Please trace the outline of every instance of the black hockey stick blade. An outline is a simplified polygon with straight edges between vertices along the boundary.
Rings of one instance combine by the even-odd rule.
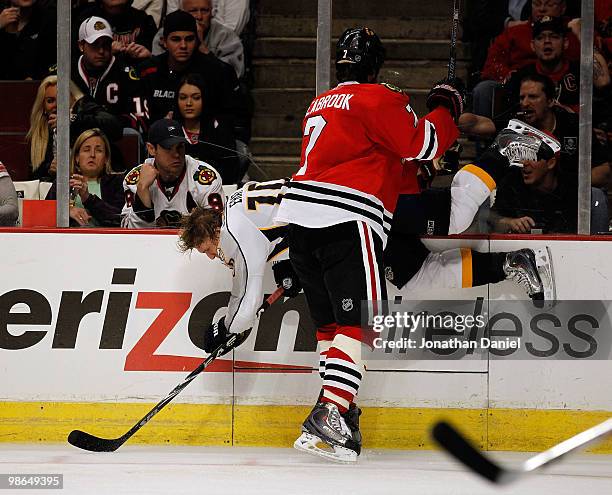
[[[251,332],[251,328],[241,333],[235,334],[224,344],[218,347],[195,369],[163,399],[157,404],[137,423],[127,432],[120,437],[113,439],[107,439],[95,436],[80,430],[73,430],[68,437],[68,442],[75,447],[85,450],[96,452],[111,452],[115,451],[161,410],[210,364],[218,357],[225,354],[245,340]],[[268,297],[260,309],[264,310],[283,295],[284,289],[281,287]]]
[[[112,452],[118,449],[126,440],[123,436],[116,439],[106,439],[95,436],[80,430],[73,430],[68,437],[68,442],[75,447],[94,452]]]
[[[436,442],[444,449],[465,465],[490,481],[494,482],[498,482],[501,472],[500,468],[486,457],[454,428],[448,423],[442,421],[433,426],[432,435]]]
[[[511,483],[517,479],[538,469],[546,467],[570,453],[580,451],[592,444],[602,440],[612,433],[612,418],[609,419],[565,440],[558,444],[526,460],[517,468],[506,468],[492,461],[465,439],[460,433],[447,423],[441,422],[435,425],[432,431],[432,435],[439,445],[472,470],[494,483],[501,484]]]

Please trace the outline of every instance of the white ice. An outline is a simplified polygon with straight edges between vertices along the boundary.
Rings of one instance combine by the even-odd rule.
[[[531,495],[587,495],[612,494],[612,455],[580,455],[564,459],[544,473],[537,474],[502,489],[478,478],[440,452],[422,451],[365,451],[355,465],[348,466],[330,463],[291,449],[222,447],[125,446],[113,453],[91,453],[78,450],[68,445],[30,445],[0,444],[0,473],[63,473],[65,489],[47,492],[26,490],[1,490],[0,494],[55,493],[63,495],[74,494],[170,494],[174,495],[193,494],[338,495],[416,494],[421,495],[477,495],[493,493]],[[496,458],[512,464],[532,454],[495,453]]]

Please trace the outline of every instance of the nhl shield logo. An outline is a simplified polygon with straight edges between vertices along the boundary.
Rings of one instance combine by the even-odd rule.
[[[346,298],[342,300],[342,309],[346,312],[348,312],[352,310],[353,308],[353,302],[351,298]]]

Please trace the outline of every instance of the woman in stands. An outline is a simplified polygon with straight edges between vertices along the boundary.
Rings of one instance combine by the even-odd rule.
[[[30,125],[26,138],[29,148],[29,161],[31,169],[30,178],[45,181],[51,181],[56,176],[56,163],[53,137],[55,133],[57,118],[56,114],[57,110],[57,92],[56,88],[57,82],[57,76],[49,76],[44,79],[39,86],[31,112]]]
[[[71,226],[104,226],[108,227],[119,226],[121,210],[124,204],[123,181],[123,174],[113,172],[111,161],[111,152],[109,140],[100,129],[96,128],[82,132],[77,139],[72,149],[70,186],[71,194],[71,202],[69,214]],[[56,184],[54,183],[49,192],[46,199],[56,199]]]
[[[221,174],[223,184],[236,184],[241,177],[240,170],[240,164],[236,150],[235,138],[231,121],[226,117],[211,114],[206,106],[204,86],[204,82],[198,74],[187,74],[181,81],[175,97],[175,107],[172,117],[182,124],[185,136],[189,142],[186,148],[186,154],[210,164]]]
[[[56,173],[56,160],[55,137],[57,125],[57,76],[53,75],[45,78],[41,83],[37,92],[30,116],[30,128],[26,137],[30,153],[30,178],[50,182],[54,180]],[[100,128],[114,142],[122,137],[122,125],[119,119],[111,114],[84,93],[70,80],[71,114],[70,132],[72,140],[86,130],[93,128]],[[123,163],[118,163],[119,170],[124,170]]]

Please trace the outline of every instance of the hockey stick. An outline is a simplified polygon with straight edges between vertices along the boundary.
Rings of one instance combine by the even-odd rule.
[[[73,430],[68,437],[68,442],[74,446],[85,450],[97,452],[111,452],[115,451],[120,447],[132,436],[159,412],[177,395],[202,372],[217,358],[233,348],[239,339],[243,340],[247,338],[250,331],[250,329],[239,334],[233,334],[226,343],[218,347],[195,369],[163,399],[155,406],[139,421],[128,431],[123,435],[114,439],[107,439],[95,436],[80,430]],[[280,287],[266,299],[258,311],[258,315],[283,295],[284,289]]]
[[[492,482],[498,484],[508,484],[532,472],[549,465],[557,461],[567,454],[584,449],[587,445],[603,440],[605,436],[612,433],[612,418],[605,421],[574,436],[526,460],[518,468],[509,468],[500,465],[486,456],[455,429],[446,422],[440,422],[435,425],[432,431],[433,437],[440,446],[473,471]]]
[[[448,80],[451,81],[455,79],[456,75],[457,45],[458,31],[460,8],[460,0],[453,0],[453,11],[452,26],[450,42],[450,51],[448,69]]]

